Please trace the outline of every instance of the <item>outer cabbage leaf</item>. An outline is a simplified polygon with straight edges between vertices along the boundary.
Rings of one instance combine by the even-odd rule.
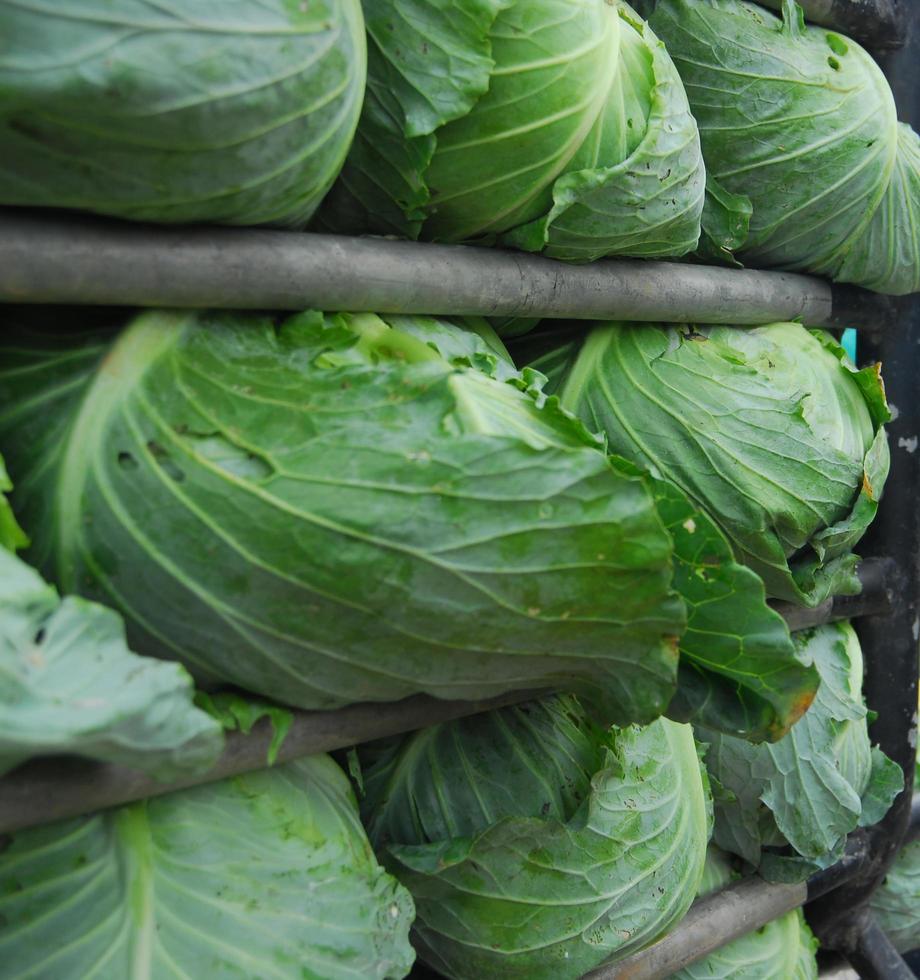
[[[699,128],[708,173],[729,192],[749,198],[753,207],[747,239],[737,244],[737,254],[747,265],[801,269],[888,293],[905,294],[920,288],[920,138],[899,121],[889,83],[871,57],[854,41],[818,27],[805,27],[798,6],[788,1],[783,19],[741,0],[658,0],[649,21],[666,43],[683,80]]]
[[[294,721],[293,713],[273,703],[239,695],[236,691],[229,690],[211,694],[201,691],[196,694],[195,703],[219,723],[223,731],[238,731],[245,735],[249,735],[256,723],[263,719],[267,720],[271,729],[272,736],[266,755],[267,766],[275,765],[278,753]]]
[[[11,551],[26,547],[29,542],[28,538],[17,523],[5,493],[12,489],[12,485],[8,477],[3,459],[0,456],[0,548],[5,548]]]
[[[364,750],[366,795],[361,806],[382,860],[412,892],[416,902],[415,945],[421,957],[446,976],[457,978],[575,978],[610,958],[618,958],[656,939],[685,914],[700,883],[709,828],[708,795],[690,728],[662,719],[643,729],[635,727],[605,733],[590,728],[574,701],[561,699],[475,716]]]
[[[861,825],[879,820],[904,784],[900,768],[869,743],[867,712],[861,696],[863,661],[856,634],[848,623],[835,623],[794,634],[794,641],[813,657],[822,680],[812,707],[784,738],[774,744],[757,745],[697,728],[697,736],[707,745],[706,762],[713,784],[716,819],[713,841],[723,849],[739,855],[770,877],[804,877],[819,864],[828,864],[842,851],[847,834]],[[768,855],[762,861],[762,850],[788,844],[801,858],[784,868],[782,856]]]
[[[73,596],[61,600],[31,567],[0,548],[0,775],[33,756],[70,753],[130,766],[167,781],[212,767],[224,744],[219,725],[194,706],[191,678],[182,666],[136,656],[126,646],[122,619],[110,609]]]
[[[365,40],[359,0],[313,0],[309,2],[225,0],[217,5],[178,0],[158,5],[139,0],[70,0],[62,6],[27,0],[0,8],[0,34],[7,42],[0,60],[0,201],[5,204],[77,208],[139,220],[304,226],[337,175],[355,131],[363,96],[366,65]]]
[[[819,945],[806,923],[801,909],[797,909],[752,932],[723,946],[717,951],[672,975],[673,980],[785,980],[816,980],[818,973],[816,954]],[[735,877],[725,855],[711,847],[708,853],[700,894],[704,895],[723,888]]]
[[[899,853],[882,883],[872,895],[870,907],[880,925],[899,951],[904,952],[920,947],[920,840],[915,840],[904,847]],[[915,793],[920,787],[920,761],[917,762],[915,776]]]
[[[682,255],[694,249],[699,236],[704,180],[699,138],[680,80],[661,43],[625,3],[600,0],[484,0],[462,5],[446,0],[364,0],[370,38],[368,92],[356,139],[341,177],[318,218],[323,227],[338,231],[391,233],[446,241],[489,240],[502,235],[508,244],[582,262],[607,254]]]
[[[781,616],[767,605],[763,584],[754,572],[733,560],[732,548],[716,524],[673,483],[647,476],[660,515],[674,542],[674,587],[683,599],[688,611],[687,628],[680,641],[679,687],[667,711],[673,720],[686,721],[754,741],[781,739],[812,703],[820,678],[810,659],[801,657]],[[614,465],[629,472],[641,471],[615,456]]]
[[[532,363],[547,373],[563,404],[607,435],[611,449],[676,483],[718,522],[742,560],[762,577],[769,596],[814,606],[831,594],[859,591],[852,549],[874,517],[888,471],[889,455],[883,424],[889,417],[877,365],[857,372],[829,335],[790,323],[741,330],[730,327],[672,327],[608,323],[594,328],[582,342],[562,333],[558,347]]]
[[[736,561],[730,544],[716,523],[673,482],[648,475],[659,511],[673,539],[675,552],[674,586],[688,605],[688,627],[680,641],[681,661],[678,691],[668,710],[669,716],[756,741],[779,739],[809,706],[818,684],[818,673],[794,648],[784,621],[766,603],[763,584],[756,573]],[[513,351],[520,360],[531,361],[548,376],[547,390],[560,391],[571,377],[573,390],[586,379],[575,380],[582,334],[580,327],[568,332],[537,332],[516,340]],[[605,422],[591,400],[580,398],[563,403],[580,413],[590,427],[604,428]],[[617,467],[629,466],[621,457],[614,457]]]
[[[265,316],[147,312],[105,346],[9,328],[0,379],[0,434],[8,442],[18,504],[38,531],[32,553],[64,588],[103,598],[124,612],[134,648],[181,660],[205,683],[232,683],[289,704],[322,709],[365,700],[394,700],[423,690],[436,696],[474,699],[530,686],[584,691],[605,719],[650,721],[664,711],[676,687],[677,639],[686,624],[683,604],[670,589],[672,544],[643,480],[615,471],[582,424],[536,391],[497,381],[466,362],[499,364],[494,348],[441,355],[433,343],[374,316],[303,314],[279,324]]]
[[[730,545],[713,521],[674,484],[653,477],[620,457],[610,458],[617,471],[643,477],[652,492],[660,516],[672,538],[674,550],[674,587],[687,606],[687,628],[680,641],[679,687],[667,710],[672,720],[697,722],[715,730],[757,741],[779,739],[806,710],[817,689],[819,678],[814,666],[801,660],[782,617],[767,605],[763,585],[757,575],[734,560]],[[460,332],[423,318],[399,319],[399,329],[413,332],[455,363],[472,366],[542,397],[546,377],[526,367],[521,373],[511,368],[501,341],[484,322],[465,318],[467,330]]]
[[[699,136],[677,71],[662,43],[624,3],[620,7],[620,55],[618,68],[607,102],[574,167],[553,183],[553,206],[543,217],[504,236],[505,243],[563,260],[588,261],[611,255],[626,255],[647,258],[684,255],[698,245],[706,175],[700,161]],[[641,111],[629,116],[643,83],[648,91],[641,93]],[[636,143],[631,130],[641,131],[644,116],[644,133]]]
[[[321,228],[355,234],[367,231],[418,238],[430,195],[424,176],[436,148],[435,129],[465,114],[488,89],[493,64],[489,32],[498,13],[512,0],[471,0],[458,5],[452,0],[375,0],[364,5],[369,44],[367,86],[360,122],[344,167],[317,219]]]
[[[5,921],[0,937],[0,958],[23,976],[123,978],[156,976],[157,980],[185,980],[189,977],[230,978],[245,976],[298,980],[357,980],[405,977],[414,958],[407,937],[412,915],[411,897],[379,867],[367,842],[346,777],[327,756],[316,756],[272,770],[252,773],[64,823],[18,832],[0,858],[0,909]]]
[[[679,687],[667,713],[674,719],[693,721],[718,731],[756,741],[775,741],[783,736],[811,705],[820,680],[816,670],[798,651],[781,616],[767,605],[763,583],[754,572],[733,560],[731,547],[717,525],[673,484],[663,480],[650,480],[659,511],[673,537],[675,552],[674,587],[688,606],[688,626],[680,641]]]

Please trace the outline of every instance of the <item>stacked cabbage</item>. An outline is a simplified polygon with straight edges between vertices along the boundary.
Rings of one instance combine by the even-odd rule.
[[[720,531],[676,488],[603,451],[603,442],[540,390],[537,376],[511,367],[497,338],[479,320],[463,325],[417,317],[307,313],[280,320],[261,314],[145,312],[114,331],[90,318],[86,331],[60,329],[54,315],[25,316],[5,327],[0,375],[0,434],[16,486],[14,500],[34,533],[30,556],[61,587],[113,605],[124,615],[135,650],[182,661],[206,685],[232,684],[307,709],[425,694],[473,700],[522,688],[579,691],[606,723],[649,723],[669,708],[678,719],[703,718],[710,727],[756,738],[778,738],[801,715],[814,695],[818,676],[795,652],[782,618],[768,607],[757,575],[738,565]]]
[[[708,176],[707,207],[703,223],[710,250],[727,258],[734,254],[751,266],[804,270],[885,293],[905,294],[920,290],[920,137],[907,124],[899,123],[893,95],[882,70],[858,44],[833,32],[803,23],[802,10],[791,0],[784,0],[782,19],[744,0],[648,0],[651,26],[662,36],[683,80],[693,113],[698,121]]]
[[[697,737],[707,746],[705,757],[712,784],[715,804],[714,842],[723,849],[738,855],[768,878],[797,879],[834,862],[843,852],[847,834],[861,826],[869,826],[880,820],[904,785],[901,768],[870,743],[866,708],[862,698],[863,657],[856,634],[848,623],[833,623],[793,634],[796,644],[812,657],[821,675],[821,685],[810,709],[785,737],[773,744],[758,744],[696,728]]]
[[[604,431],[612,450],[676,483],[720,525],[742,559],[759,574],[771,596],[813,607],[832,594],[859,592],[853,550],[876,513],[890,462],[884,423],[890,418],[877,364],[857,371],[831,335],[789,322],[752,328],[602,323],[586,332],[581,325],[524,337],[514,350],[550,377],[550,389],[592,429]]]
[[[0,35],[6,43],[0,55],[0,203],[72,208],[146,221],[300,226],[305,225],[339,171],[353,136],[363,98],[366,69],[365,35],[359,0],[222,0],[218,3],[182,0],[157,5],[142,0],[69,0],[62,4],[0,4]]]
[[[157,978],[259,976],[388,980],[405,976],[415,958],[407,939],[414,908],[410,896],[377,864],[362,827],[348,778],[329,757],[317,756],[288,764],[0,838],[0,957],[5,975],[52,977]],[[62,602],[37,573],[7,550],[24,545],[26,536],[10,518],[0,492],[0,775],[34,755],[66,753],[117,763],[164,780],[184,780],[209,771],[222,748],[221,724],[192,704],[191,680],[181,666],[139,657],[126,648],[120,618],[111,610],[69,595]],[[223,710],[237,717],[228,727],[247,727],[265,712],[282,728],[279,710],[234,698]],[[271,764],[282,732],[277,729],[267,762]],[[0,461],[0,490],[9,487]]]
[[[363,0],[369,38],[368,91],[356,139],[339,182],[320,214],[323,226],[335,231],[393,233],[442,241],[496,240],[559,258],[585,261],[606,255],[679,256],[694,250],[700,233],[704,174],[697,130],[676,71],[660,41],[623,0],[483,0],[458,6],[429,0]]]
[[[618,959],[652,942],[685,915],[700,884],[710,827],[709,794],[690,727],[661,719],[649,726],[604,731],[591,725],[576,699],[556,698],[479,715],[359,749],[365,794],[361,805],[370,836],[384,865],[413,893],[417,912],[413,938],[420,957],[446,976],[462,980],[577,978],[601,963]]]

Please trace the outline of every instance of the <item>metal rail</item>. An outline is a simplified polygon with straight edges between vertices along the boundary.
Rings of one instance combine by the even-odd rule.
[[[254,725],[251,734],[229,733],[222,756],[211,770],[169,783],[160,782],[136,770],[127,767],[71,757],[39,758],[15,769],[0,780],[0,835],[36,826],[255,770],[265,768],[273,732],[267,718]],[[278,752],[277,763],[347,747],[363,742],[424,727],[546,695],[547,691],[520,691],[482,701],[444,701],[419,695],[393,703],[359,704],[328,712],[297,711]]]
[[[904,0],[903,5],[896,0],[798,0],[807,20],[813,23],[835,29],[874,49],[896,48],[904,44],[906,4],[911,0]],[[775,10],[782,10],[782,0],[756,0],[762,5]]]
[[[854,949],[846,956],[861,978],[885,978],[885,980],[916,980],[915,975],[873,917],[869,915],[864,922]]]
[[[894,557],[899,565],[891,593],[890,615],[864,618],[857,625],[866,660],[865,694],[868,705],[878,713],[869,733],[882,750],[902,766],[906,788],[880,823],[868,830],[870,858],[854,880],[809,908],[809,920],[823,946],[841,952],[866,980],[901,980],[912,975],[869,915],[868,902],[906,838],[911,817],[915,751],[917,739],[918,665],[918,624],[920,620],[920,509],[916,506],[920,480],[920,458],[914,440],[920,432],[920,405],[916,397],[916,380],[920,362],[920,303],[915,296],[905,307],[897,334],[870,330],[860,336],[859,352],[861,361],[883,361],[888,397],[900,410],[888,428],[893,464],[885,490],[885,503],[864,542],[867,552]],[[884,64],[902,118],[918,127],[920,121],[920,19],[914,13],[907,45]]]
[[[447,315],[467,314],[736,324],[745,325],[799,319],[813,326],[886,326],[897,317],[897,304],[853,287],[833,287],[817,278],[790,273],[752,271],[639,260],[607,260],[579,266],[507,250],[255,229],[143,226],[92,217],[17,209],[0,210],[0,302],[253,309],[316,309]]]

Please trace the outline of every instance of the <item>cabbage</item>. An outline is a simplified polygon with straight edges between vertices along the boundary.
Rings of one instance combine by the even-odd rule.
[[[128,766],[167,781],[210,769],[224,746],[220,727],[194,706],[191,678],[183,667],[136,656],[125,644],[123,621],[110,609],[72,596],[61,599],[36,571],[10,553],[29,544],[2,491],[12,488],[0,457],[0,776],[35,756],[69,753]]]
[[[915,839],[903,847],[890,867],[882,883],[873,893],[870,906],[879,924],[900,952],[906,952],[920,947],[920,839]],[[914,793],[920,792],[920,758],[916,761]]]
[[[417,910],[413,941],[421,958],[446,976],[461,980],[575,978],[612,957],[618,958],[655,940],[685,914],[700,883],[709,831],[708,794],[690,727],[662,719],[645,728],[632,727],[604,732],[591,726],[574,698],[556,698],[483,714],[359,748],[364,794],[360,810],[380,859],[412,892]]]
[[[672,542],[643,480],[614,468],[579,422],[535,391],[500,382],[473,364],[501,375],[500,356],[484,341],[449,324],[420,318],[303,314],[277,323],[266,315],[149,312],[138,315],[116,336],[95,331],[64,333],[6,325],[0,372],[0,436],[17,489],[13,497],[34,535],[30,557],[62,587],[114,605],[125,617],[132,649],[182,661],[206,685],[229,683],[303,708],[333,708],[358,701],[395,700],[421,691],[443,698],[477,699],[527,687],[584,690],[605,719],[651,721],[667,707],[677,679],[677,639],[686,625],[684,605],[672,591]]]
[[[672,980],[811,980],[817,980],[818,970],[816,955],[818,944],[806,923],[801,909],[796,909],[761,927],[727,944],[704,958],[672,975]],[[735,877],[726,856],[716,848],[710,847],[707,857],[700,894],[704,895],[723,889]]]
[[[870,826],[881,819],[904,783],[901,769],[870,742],[862,694],[863,660],[857,636],[848,623],[833,623],[793,634],[794,641],[813,659],[822,678],[813,705],[784,738],[774,744],[753,745],[743,740],[696,728],[697,737],[708,747],[705,757],[712,784],[715,807],[714,842],[723,849],[738,855],[773,879],[803,877],[817,867],[828,866],[841,855],[848,833],[860,826]],[[796,854],[771,852],[788,844]]]
[[[0,775],[35,755],[76,754],[141,769],[162,780],[176,779],[212,767],[223,745],[220,727],[192,704],[192,680],[183,667],[134,655],[125,644],[123,622],[114,611],[71,595],[61,600],[33,569],[6,551],[0,548]]]
[[[328,756],[315,756],[274,769],[248,774],[69,821],[16,833],[0,856],[0,961],[20,976],[123,980],[129,976],[164,979],[257,977],[279,980],[381,980],[406,976],[414,957],[407,938],[413,910],[411,898],[376,862],[358,818],[354,798],[346,777]]]
[[[62,336],[10,326],[0,379],[0,429],[22,484],[16,500],[39,531],[31,555],[64,586],[116,604],[126,617],[135,649],[183,660],[204,683],[232,683],[305,708],[333,707],[359,700],[392,700],[417,692],[472,699],[524,687],[581,690],[604,720],[648,722],[662,713],[754,739],[778,739],[805,710],[817,685],[817,673],[799,659],[782,618],[768,607],[757,575],[737,563],[723,534],[675,485],[651,478],[620,458],[604,459],[601,442],[539,390],[537,375],[513,369],[498,339],[482,321],[466,320],[468,329],[429,318],[306,314],[278,324],[258,315],[145,313],[114,341],[106,333]]]
[[[6,42],[0,57],[0,203],[75,208],[144,221],[304,226],[338,173],[355,130],[363,96],[366,64],[363,23],[358,0],[282,0],[150,3],[145,0],[67,0],[59,5],[26,0],[0,5],[0,35]]]
[[[431,0],[363,0],[369,38],[368,91],[356,139],[340,179],[321,212],[321,225],[336,231],[393,233],[442,241],[494,240],[564,259],[586,261],[606,255],[677,256],[693,250],[699,238],[704,178],[698,135],[679,78],[660,41],[622,0],[482,0],[461,4]]]
[[[742,560],[761,576],[770,596],[808,605],[817,605],[830,594],[859,590],[852,550],[875,515],[890,461],[883,424],[889,417],[877,364],[856,372],[840,346],[827,334],[790,323],[751,328],[665,326],[605,323],[589,331],[523,341],[547,350],[532,363],[547,374],[563,405],[608,436],[610,448],[678,485],[721,526]]]
[[[665,41],[684,82],[694,116],[698,122],[710,185],[702,226],[718,252],[734,253],[749,266],[803,270],[890,294],[906,294],[920,289],[920,138],[908,125],[898,122],[894,98],[883,72],[857,43],[825,29],[803,25],[801,10],[790,0],[783,0],[783,19],[742,0],[658,0],[649,21]]]

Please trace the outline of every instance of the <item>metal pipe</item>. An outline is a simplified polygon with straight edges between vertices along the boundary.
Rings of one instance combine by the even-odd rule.
[[[587,973],[586,980],[660,980],[701,959],[733,940],[755,930],[803,904],[807,895],[807,884],[768,884],[756,876],[742,880],[723,890],[697,900],[679,925],[655,944],[616,963]]]
[[[895,948],[887,936],[872,916],[868,914],[855,949],[847,954],[847,958],[862,980],[916,980],[915,975]]]
[[[222,755],[212,770],[170,783],[161,783],[142,773],[123,766],[67,757],[36,759],[15,769],[0,780],[0,835],[28,827],[40,825],[266,767],[273,730],[265,718],[255,725],[251,734],[229,733]],[[546,695],[546,691],[519,691],[483,701],[444,701],[420,695],[393,703],[358,704],[330,712],[293,712],[294,720],[278,752],[278,763],[428,726]]]
[[[823,26],[833,28],[872,48],[878,49],[898,47],[904,43],[904,18],[898,0],[798,0],[808,21]],[[782,0],[758,0],[761,5],[777,10],[782,10]]]
[[[577,266],[515,251],[266,230],[207,227],[152,227],[78,215],[5,208],[0,211],[0,302],[263,309],[317,309],[432,314],[468,314],[709,323],[752,324],[798,319],[815,326],[877,326],[891,317],[885,302],[851,289],[835,292],[821,279],[789,273],[739,270],[676,263],[616,259]]]
[[[920,481],[920,453],[915,452],[920,426],[920,405],[916,397],[916,381],[920,365],[920,300],[915,296],[905,304],[897,332],[869,331],[860,335],[858,352],[861,362],[883,362],[889,400],[899,410],[887,429],[893,458],[882,507],[862,546],[871,554],[885,555],[897,560],[898,572],[890,583],[891,609],[887,616],[873,616],[860,620],[857,625],[866,661],[864,691],[868,706],[878,714],[869,735],[904,770],[905,788],[881,822],[869,830],[871,857],[860,875],[832,895],[809,906],[809,920],[823,946],[843,953],[849,959],[871,956],[873,931],[866,933],[867,903],[902,845],[910,821],[917,735],[918,665],[918,624],[920,620],[920,509],[916,506]],[[920,20],[914,15],[907,47],[886,59],[886,70],[902,119],[920,126]]]

